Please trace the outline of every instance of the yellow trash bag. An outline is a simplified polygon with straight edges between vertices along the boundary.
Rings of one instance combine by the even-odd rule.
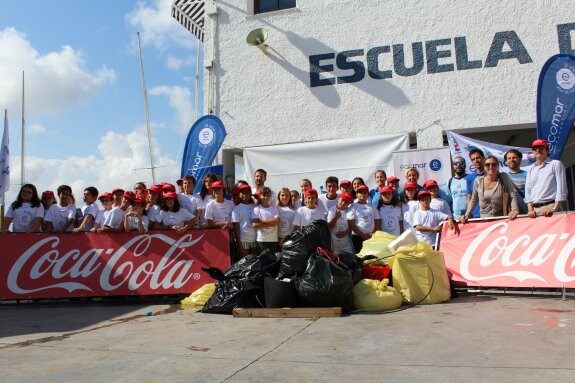
[[[208,299],[212,296],[215,290],[215,283],[208,283],[203,286],[181,301],[182,306],[203,306]]]
[[[359,257],[363,258],[369,255],[372,255],[378,258],[386,258],[392,255],[392,251],[388,247],[389,244],[397,238],[397,237],[391,234],[381,231],[376,231],[369,240],[363,241],[362,248],[358,255]],[[369,261],[369,264],[374,265],[383,265],[387,264],[387,261],[382,260],[380,261]]]
[[[419,241],[416,245],[401,246],[388,261],[392,269],[393,286],[402,294],[405,302],[417,304],[431,304],[443,302],[450,300],[451,294],[449,281],[444,259],[442,252],[434,251],[429,243]],[[430,290],[431,291],[424,300],[420,302]]]
[[[389,280],[385,278],[381,281],[369,279],[362,279],[353,287],[354,304],[357,309],[367,311],[384,311],[398,309],[401,305],[403,300],[402,296],[395,288],[388,286]]]

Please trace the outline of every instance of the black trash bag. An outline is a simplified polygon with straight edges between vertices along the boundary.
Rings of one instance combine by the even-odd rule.
[[[332,245],[331,234],[327,222],[323,220],[316,220],[311,225],[305,226],[299,231],[294,232],[286,237],[284,239],[282,247],[282,258],[278,274],[278,279],[291,278],[297,275],[302,275],[306,269],[308,260],[311,254],[319,247],[326,249],[331,249]]]
[[[353,281],[354,285],[363,279],[362,274],[362,258],[357,257],[357,255],[350,253],[342,253],[338,255],[339,259],[339,262],[344,264],[348,269]]]
[[[227,314],[232,314],[233,309],[238,307],[245,308],[264,307],[264,297],[263,288],[260,283],[251,280],[233,278],[216,282],[216,289],[214,293],[203,306],[201,310],[204,313]]]
[[[346,266],[342,263],[338,265],[327,255],[323,251],[319,251],[312,254],[309,259],[305,272],[302,276],[295,279],[295,284],[298,295],[298,302],[304,306],[317,307],[341,307],[345,310],[352,310],[354,307],[353,288],[354,284],[350,273]]]
[[[251,254],[241,259],[224,272],[216,268],[203,269],[212,277],[218,280],[214,293],[202,308],[202,312],[209,313],[220,313],[231,314],[234,308],[238,307],[245,308],[265,306],[264,291],[264,277],[269,276],[276,276],[281,259],[281,253],[274,253],[267,250],[258,255]]]

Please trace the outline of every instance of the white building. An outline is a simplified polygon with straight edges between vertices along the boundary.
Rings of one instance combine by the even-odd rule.
[[[444,146],[446,129],[486,141],[517,146],[528,146],[535,136],[537,81],[541,67],[550,56],[559,53],[575,53],[575,12],[562,0],[508,0],[395,1],[387,0],[217,0],[216,9],[208,6],[205,21],[205,112],[217,115],[224,123],[228,133],[222,152],[225,174],[234,174],[234,162],[241,163],[242,150],[247,147],[274,145],[408,133],[411,148],[431,148]],[[256,28],[264,28],[268,33],[262,50],[246,44],[246,36]],[[563,155],[570,181],[575,157],[571,147],[572,137]]]

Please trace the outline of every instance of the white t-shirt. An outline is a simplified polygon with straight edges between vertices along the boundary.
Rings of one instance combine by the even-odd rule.
[[[364,233],[372,233],[375,228],[375,219],[379,219],[379,212],[369,203],[363,204],[355,203],[351,206],[354,211],[355,223],[358,229],[359,229]]]
[[[31,229],[36,218],[44,218],[44,209],[41,203],[38,207],[32,207],[32,204],[28,202],[23,202],[21,206],[14,210],[11,205],[7,211],[5,215],[8,218],[12,218],[12,232],[26,232]]]
[[[426,211],[418,210],[413,213],[413,227],[420,226],[430,227],[428,228],[434,227],[438,225],[450,216],[435,210],[430,209]],[[421,232],[417,229],[416,235],[419,241],[423,241],[435,245],[436,239],[438,233],[432,232]]]
[[[104,226],[104,223],[107,218],[110,214],[111,213],[111,209],[109,210],[99,210],[95,220],[96,227],[100,228],[100,227]]]
[[[278,242],[278,225],[274,225],[276,226],[270,227],[260,228],[256,229],[257,235],[256,240],[259,242]],[[253,215],[253,219],[268,220],[275,218],[279,218],[279,213],[276,207],[271,205],[266,208],[260,205],[254,208]]]
[[[195,216],[190,212],[185,209],[181,208],[175,212],[171,211],[161,210],[159,216],[160,221],[159,222],[168,227],[175,226],[181,227],[185,226],[185,222],[192,220]]]
[[[293,223],[296,212],[295,210],[287,206],[283,206],[278,208],[280,223],[279,227],[278,236],[281,240],[293,232],[294,227]]]
[[[232,201],[226,200],[220,203],[215,200],[211,200],[207,205],[205,211],[205,217],[206,221],[211,220],[215,223],[227,222],[231,222],[231,215],[234,208],[235,207]]]
[[[161,223],[161,221],[160,214],[162,210],[160,205],[156,204],[154,204],[147,209],[146,214],[150,222],[154,222]]]
[[[419,210],[419,202],[416,200],[411,200],[406,203],[404,202],[402,205],[403,224],[404,230],[405,231],[413,228],[413,213],[417,210]]]
[[[350,220],[354,220],[354,211],[349,207],[342,212],[340,216],[336,222],[335,226],[331,230],[331,236],[335,254],[339,254],[346,253],[354,254],[355,253],[351,239],[351,233],[348,234],[340,238],[335,235],[339,232],[348,230],[349,226],[348,221]],[[334,218],[337,210],[337,206],[333,206],[333,207],[329,209],[327,216],[327,223],[331,222]]]
[[[121,231],[123,231],[123,227],[124,219],[126,212],[127,211],[123,210],[119,207],[114,207],[110,212],[108,216],[104,222],[104,226],[105,226]]]
[[[91,204],[83,206],[81,209],[82,213],[82,221],[86,216],[90,215],[92,216],[92,220],[84,227],[83,231],[89,231],[94,227],[94,223],[99,211],[99,209],[96,203],[91,203]]]
[[[136,216],[129,216],[128,219],[128,224],[131,232],[132,231],[138,231],[138,227],[140,218]],[[145,215],[144,214],[141,218],[144,230],[144,232],[148,232],[149,221],[150,223],[149,218]]]
[[[66,206],[61,206],[58,204],[54,204],[50,206],[50,207],[44,218],[45,222],[52,222],[53,230],[58,231],[62,229],[69,220],[74,220],[76,216],[76,208],[74,204],[69,204]],[[65,230],[68,232],[72,231],[74,229],[74,225],[72,224]]]
[[[452,215],[451,210],[448,203],[444,200],[440,198],[432,198],[430,204],[430,209],[436,210],[450,216]]]
[[[338,200],[338,196],[336,194],[336,197],[332,200],[331,200],[327,198],[327,194],[321,194],[318,198],[319,202],[323,205],[324,209],[328,212],[333,207],[337,205]]]
[[[205,210],[207,206],[208,203],[213,200],[213,196],[211,195],[206,195],[204,199],[202,199],[200,194],[196,194],[197,209],[199,209],[198,226],[198,227],[202,228],[205,223],[207,223],[205,216]]]
[[[232,217],[231,219],[233,223],[238,223],[240,231],[240,241],[245,242],[256,242],[256,231],[252,224],[252,218],[255,205],[241,203],[234,207],[232,213]]]
[[[310,224],[316,220],[326,220],[327,214],[322,205],[318,205],[315,209],[310,209],[306,206],[303,206],[297,209],[293,222],[294,226],[298,226],[301,228]]]
[[[383,204],[379,210],[379,214],[381,221],[381,226],[380,230],[396,236],[399,236],[401,233],[401,228],[400,223],[402,220],[402,212],[400,206],[387,205]]]
[[[195,215],[196,213],[197,207],[198,209],[197,198],[193,195],[187,195],[183,193],[178,193],[178,200],[180,204],[180,206]]]

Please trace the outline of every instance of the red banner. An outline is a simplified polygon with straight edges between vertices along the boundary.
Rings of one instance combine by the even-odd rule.
[[[224,270],[230,266],[229,233],[225,230],[194,230],[180,236],[168,231],[152,232],[144,234],[124,233],[102,234],[88,233],[55,235],[47,234],[12,234],[0,235],[0,299],[20,299],[86,297],[127,295],[161,295],[191,293],[205,284],[214,281],[200,268],[205,267],[217,267]]]
[[[547,287],[556,288],[560,287],[575,288],[575,282],[575,214],[557,214],[551,217],[519,218],[513,221],[506,219],[490,221],[471,221],[465,225],[459,224],[456,231],[450,230],[444,225],[441,240],[440,249],[444,255],[447,268],[453,275],[453,280],[473,286],[512,287]]]

